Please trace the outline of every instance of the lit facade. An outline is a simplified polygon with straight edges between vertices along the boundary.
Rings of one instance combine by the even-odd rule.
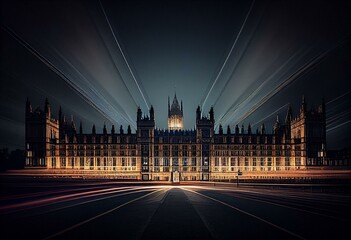
[[[317,109],[306,110],[306,104],[303,98],[299,113],[293,119],[291,107],[289,107],[284,121],[280,121],[278,117],[273,127],[273,133],[267,133],[264,125],[253,133],[250,124],[247,128],[235,126],[233,130],[228,126],[225,134],[221,125],[218,132],[214,131],[215,118],[213,108],[209,111],[209,117],[202,117],[200,106],[196,111],[196,130],[172,130],[172,124],[168,130],[160,130],[155,128],[154,110],[152,106],[149,112],[149,116],[143,118],[141,108],[137,110],[137,130],[133,134],[129,125],[126,132],[121,126],[117,134],[114,127],[108,132],[105,125],[102,133],[97,133],[93,125],[91,133],[83,133],[81,123],[78,130],[73,120],[67,122],[60,108],[58,120],[54,119],[51,115],[50,105],[46,99],[44,110],[39,109],[33,110],[28,99],[26,105],[26,167],[46,169],[68,172],[72,171],[88,174],[96,174],[107,173],[121,179],[154,180],[171,180],[175,172],[183,180],[226,180],[235,179],[239,170],[247,174],[254,174],[264,172],[299,171],[309,166],[318,165],[320,160],[318,154],[326,145],[325,107],[324,103]],[[172,113],[172,106],[167,109]],[[176,97],[172,104],[177,102]]]

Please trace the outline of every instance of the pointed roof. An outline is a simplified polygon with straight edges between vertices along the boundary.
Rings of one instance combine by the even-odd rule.
[[[174,115],[184,116],[183,115],[183,113],[178,101],[176,94],[177,93],[175,93],[173,101],[169,111],[169,116]]]

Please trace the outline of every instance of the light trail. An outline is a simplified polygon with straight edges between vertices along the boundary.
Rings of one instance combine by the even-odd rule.
[[[107,214],[117,210],[129,204],[147,197],[153,194],[165,190],[163,189],[159,189],[161,190],[157,190],[142,196],[129,201],[120,205],[109,210],[94,216],[94,217],[89,218],[74,225],[64,229],[47,237],[46,236],[43,240],[51,239],[52,238],[56,237],[65,233],[81,226],[85,224],[103,216]]]
[[[136,78],[129,64],[121,47],[114,32],[107,15],[103,6],[102,2],[99,0],[100,5],[106,20],[110,29],[114,39],[120,51],[127,66],[136,85],[142,97],[147,108],[148,110],[149,108],[149,106],[142,91]]]
[[[232,52],[235,47],[238,40],[245,25],[253,7],[255,2],[255,0],[253,0],[250,7],[248,12],[240,29],[232,46],[222,66],[210,88],[210,89],[207,94],[202,104],[202,106],[201,108],[203,109],[206,102],[211,92],[218,80],[218,79],[222,72]]]
[[[42,55],[34,48],[27,42],[19,36],[13,31],[8,27],[4,25],[2,25],[2,29],[5,31],[17,41],[20,45],[24,47],[38,59],[67,83],[69,87],[73,90],[87,103],[111,122],[112,122],[116,121],[107,113],[102,110],[89,95],[87,91],[86,91],[77,84],[72,80],[52,63]]]
[[[203,197],[209,199],[213,201],[221,204],[233,209],[239,212],[249,216],[267,224],[280,230],[291,235],[300,239],[306,240],[307,239],[303,237],[283,227],[277,225],[269,221],[250,213],[239,208],[233,206],[217,199],[213,198],[208,196],[189,189],[185,189],[183,190],[188,191]]]

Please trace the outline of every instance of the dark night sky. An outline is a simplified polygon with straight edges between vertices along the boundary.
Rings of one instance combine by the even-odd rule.
[[[168,1],[152,2],[114,1],[10,1],[1,2],[1,32],[0,147],[24,148],[24,121],[25,99],[29,97],[34,108],[39,105],[43,107],[45,97],[48,97],[56,117],[60,104],[69,121],[72,114],[77,124],[82,120],[85,132],[90,131],[93,123],[97,124],[97,131],[101,133],[104,121],[109,129],[112,124],[135,127],[137,105],[145,112],[152,103],[155,109],[157,128],[167,128],[167,97],[177,93],[178,99],[183,99],[185,128],[194,128],[196,106],[202,106],[204,115],[214,105],[216,125],[252,124],[254,129],[264,121],[269,131],[277,113],[284,120],[288,102],[293,106],[293,114],[297,114],[302,94],[306,96],[308,107],[317,107],[324,96],[327,106],[327,139],[329,148],[339,148],[351,145],[351,96],[349,84],[351,74],[350,65],[350,4],[345,1],[307,1],[241,1]]]

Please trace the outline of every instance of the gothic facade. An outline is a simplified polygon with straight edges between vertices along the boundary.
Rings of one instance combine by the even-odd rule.
[[[324,102],[316,109],[307,110],[304,98],[297,116],[293,117],[291,107],[288,108],[284,121],[280,121],[278,117],[273,127],[273,133],[267,133],[264,125],[253,133],[250,124],[247,128],[235,126],[234,130],[228,126],[225,134],[221,125],[216,133],[214,129],[215,120],[213,107],[208,117],[202,116],[200,106],[196,111],[196,128],[192,130],[182,130],[182,126],[174,129],[162,130],[156,129],[153,106],[149,111],[149,116],[142,117],[142,111],[138,107],[137,114],[137,131],[132,132],[130,126],[125,132],[121,125],[118,134],[113,126],[108,132],[105,125],[102,133],[96,133],[94,124],[91,133],[83,133],[81,123],[78,130],[73,120],[67,122],[60,108],[58,120],[52,117],[49,103],[46,99],[44,110],[39,109],[33,110],[28,99],[26,105],[25,137],[26,145],[26,167],[63,171],[75,171],[85,174],[108,173],[120,179],[155,180],[171,180],[175,173],[183,180],[226,180],[235,179],[239,171],[248,174],[254,175],[261,172],[299,171],[311,166],[320,164],[321,150],[325,149],[326,143],[326,131],[325,106]],[[182,106],[180,108],[175,95],[172,105],[168,107],[169,116],[184,114]]]

